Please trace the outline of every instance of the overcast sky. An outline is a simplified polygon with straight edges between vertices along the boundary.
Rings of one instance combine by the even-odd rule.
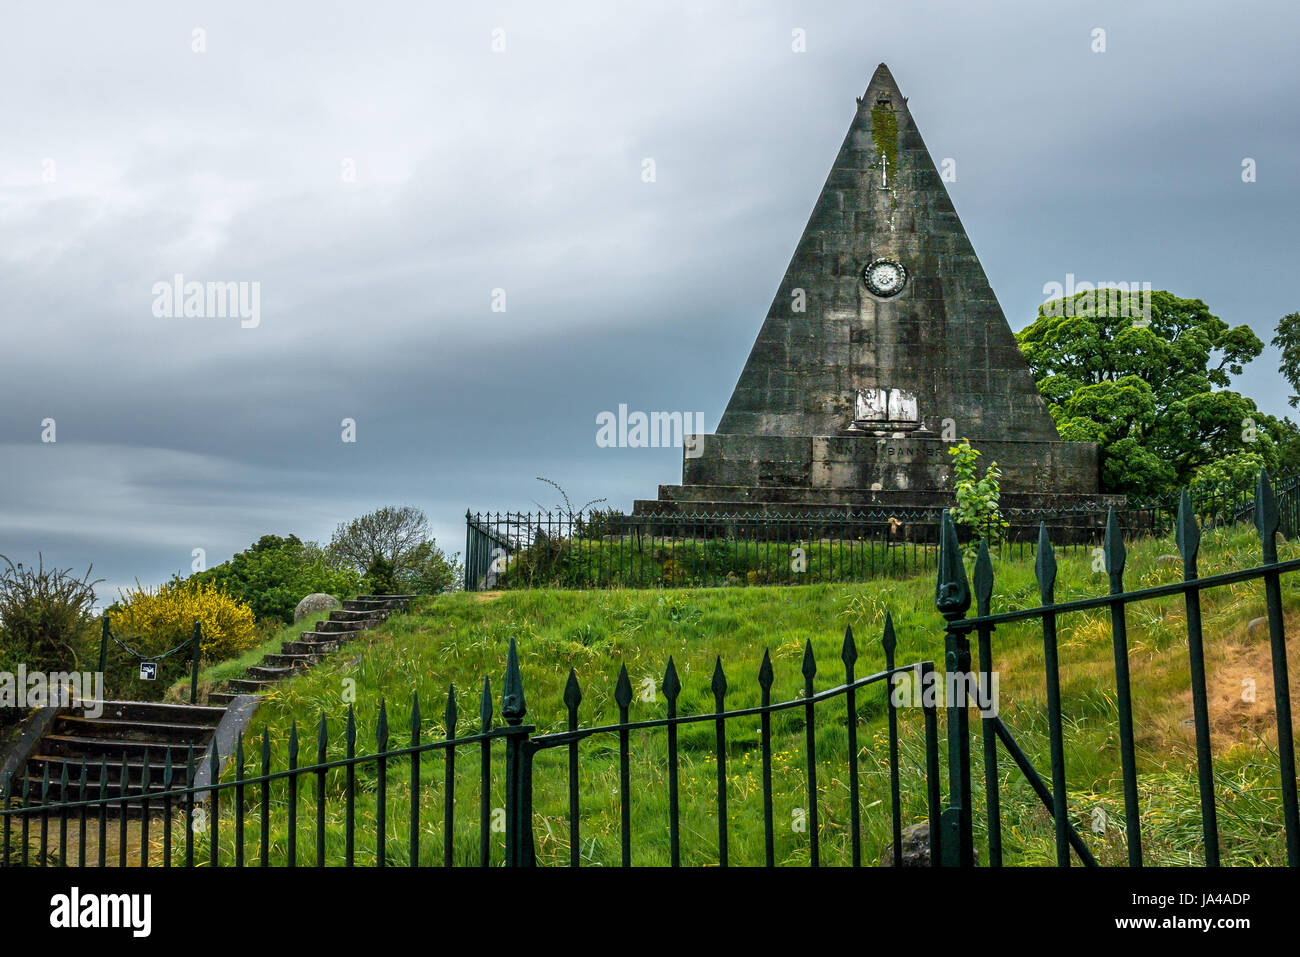
[[[1291,3],[871,3],[321,3],[299,3],[6,3],[0,43],[0,554],[96,571],[110,600],[117,586],[188,572],[194,547],[213,565],[267,532],[326,540],[336,523],[390,502],[425,508],[444,547],[463,550],[465,509],[525,508],[556,498],[535,476],[558,480],[578,503],[602,495],[621,508],[680,478],[681,450],[597,448],[595,415],[618,408],[699,412],[714,429],[870,75],[887,61],[936,160],[956,159],[953,200],[1014,329],[1026,325],[1051,281],[1150,281],[1268,337],[1279,315],[1297,309],[1295,220],[1300,192],[1300,22]],[[154,285],[180,274],[188,281],[258,283],[261,321],[156,317]],[[1271,348],[1237,384],[1271,413],[1289,411]],[[1257,182],[1242,183],[1243,159],[1256,160]],[[356,443],[342,442],[342,419],[356,420]],[[1106,52],[1093,52],[1095,28],[1105,29]]]

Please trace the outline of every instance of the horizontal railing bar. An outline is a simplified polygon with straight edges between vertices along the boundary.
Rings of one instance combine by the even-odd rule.
[[[642,721],[614,724],[534,736],[530,742],[539,750],[566,744],[586,738],[596,734],[674,726],[693,723],[768,714],[826,700],[844,694],[851,688],[855,689],[884,680],[895,674],[914,671],[931,662],[925,661],[885,670],[857,680],[818,692],[810,698],[802,697],[769,705],[721,712],[714,712],[649,719]]]

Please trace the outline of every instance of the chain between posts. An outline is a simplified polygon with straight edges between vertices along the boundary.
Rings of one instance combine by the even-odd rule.
[[[111,633],[109,613],[105,611],[102,615],[101,638],[97,673],[103,676],[106,672],[108,647],[110,639],[118,645],[131,656],[142,662],[158,662],[183,649],[189,648],[191,659],[190,694],[190,704],[197,704],[198,677],[199,671],[202,630],[200,621],[195,621],[190,639],[164,653],[156,655],[142,654],[124,643]]]

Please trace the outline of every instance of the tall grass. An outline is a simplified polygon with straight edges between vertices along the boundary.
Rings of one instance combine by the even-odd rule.
[[[794,698],[803,684],[799,666],[805,640],[811,639],[818,663],[817,690],[844,680],[839,654],[845,626],[852,625],[860,652],[858,676],[884,667],[878,639],[886,610],[896,622],[898,663],[941,658],[944,630],[933,605],[934,580],[929,574],[862,584],[667,590],[522,591],[493,596],[458,594],[434,598],[365,635],[305,674],[275,687],[250,728],[250,773],[263,729],[271,735],[273,770],[286,767],[288,730],[295,723],[301,740],[300,765],[314,761],[317,724],[326,715],[329,757],[343,755],[346,708],[355,707],[359,754],[374,750],[379,703],[385,702],[393,748],[410,742],[410,698],[418,692],[423,740],[441,737],[449,684],[459,713],[457,733],[475,732],[483,679],[490,678],[496,707],[508,640],[517,639],[529,714],[539,733],[564,729],[563,687],[570,667],[582,683],[581,725],[617,721],[613,690],[620,666],[626,664],[634,686],[633,721],[665,713],[659,683],[671,654],[683,683],[679,713],[708,713],[715,707],[708,680],[720,655],[729,681],[728,708],[749,708],[760,701],[756,675],[765,648],[777,673],[773,700]],[[1285,859],[1270,707],[1267,630],[1246,626],[1264,613],[1263,584],[1248,583],[1203,593],[1223,862],[1280,865]],[[1203,862],[1182,597],[1129,606],[1129,635],[1145,860],[1152,865]],[[1125,863],[1122,791],[1109,619],[1094,612],[1064,616],[1060,622],[1061,674],[1071,818],[1103,865]],[[998,630],[992,652],[1000,680],[1000,715],[1045,778],[1049,769],[1041,628],[1027,621]],[[712,722],[681,727],[682,858],[689,865],[717,861],[716,768]],[[612,865],[620,860],[617,738],[596,735],[581,744],[581,856],[586,863]],[[804,717],[798,708],[773,715],[776,860],[790,865],[807,861]],[[823,863],[846,863],[850,852],[845,702],[837,697],[817,707],[820,842]],[[758,721],[728,721],[728,821],[732,862],[762,863],[763,836]],[[875,863],[890,840],[887,739],[882,685],[861,693],[857,712],[864,860]],[[659,730],[632,733],[633,863],[668,863],[667,761],[664,733]],[[1004,858],[1007,864],[1050,864],[1054,849],[1051,817],[1004,752],[1000,757]],[[536,759],[534,809],[539,863],[567,862],[569,847],[566,753],[558,749],[541,752]],[[466,865],[478,861],[478,750],[465,747],[457,757],[455,860]],[[904,824],[926,818],[921,712],[900,711]],[[424,756],[419,800],[422,864],[441,861],[443,758]],[[386,859],[393,865],[408,862],[409,761],[388,762]],[[1201,550],[1202,575],[1248,566],[1259,560],[1258,540],[1248,528],[1207,531]],[[1169,539],[1132,543],[1125,582],[1131,588],[1178,580],[1182,572]],[[1105,593],[1106,577],[1087,550],[1060,556],[1057,601]],[[1029,560],[997,562],[994,611],[1037,605],[1037,588]],[[357,863],[374,863],[375,767],[358,767]],[[342,770],[327,776],[327,862],[343,860]],[[315,782],[304,777],[300,790],[298,864],[314,863]],[[985,856],[985,809],[978,720],[971,717],[977,844]],[[276,783],[269,854],[274,864],[286,860],[284,787]],[[1292,632],[1300,595],[1300,579],[1283,579],[1284,605]],[[225,792],[221,836],[224,861],[233,854],[230,792]],[[502,808],[500,747],[494,755],[491,808]],[[1258,683],[1256,702],[1238,702],[1239,673]],[[246,854],[256,860],[257,827],[248,826]],[[494,862],[502,859],[503,833],[491,831]],[[1296,544],[1283,543],[1283,559],[1299,554]]]

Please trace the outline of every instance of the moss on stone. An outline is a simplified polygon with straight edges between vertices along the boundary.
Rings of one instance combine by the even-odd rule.
[[[872,135],[878,156],[884,158],[890,173],[894,172],[897,168],[898,123],[896,114],[890,106],[879,104],[872,108]]]

